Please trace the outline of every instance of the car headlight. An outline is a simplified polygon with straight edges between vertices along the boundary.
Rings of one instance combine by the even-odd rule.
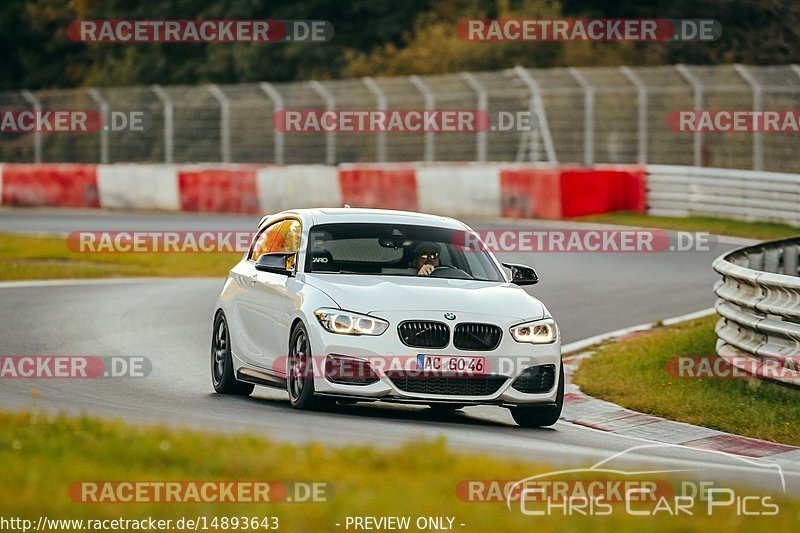
[[[546,344],[552,343],[556,340],[557,334],[557,327],[555,321],[551,318],[547,318],[522,324],[510,328],[511,335],[516,341],[521,343]]]
[[[338,334],[353,335],[381,335],[388,327],[388,322],[381,319],[357,313],[342,310],[322,308],[315,311],[315,315],[320,323],[327,331]]]

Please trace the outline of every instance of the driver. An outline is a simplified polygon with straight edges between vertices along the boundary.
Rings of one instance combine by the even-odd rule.
[[[422,242],[416,246],[413,260],[411,266],[417,270],[417,276],[427,276],[431,274],[435,268],[440,267],[440,250],[439,245],[433,242]]]

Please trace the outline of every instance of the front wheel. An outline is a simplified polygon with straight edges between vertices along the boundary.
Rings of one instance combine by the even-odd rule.
[[[560,368],[558,388],[555,404],[542,406],[521,406],[509,408],[513,418],[518,425],[522,427],[539,427],[550,426],[556,423],[560,417],[563,408],[564,392],[564,380],[563,361]]]
[[[245,396],[250,395],[254,389],[254,385],[239,381],[235,378],[230,345],[230,335],[224,314],[220,311],[216,316],[214,322],[214,331],[212,336],[211,357],[211,369],[212,383],[216,392],[222,394],[240,395]]]
[[[319,410],[329,406],[331,402],[319,397],[315,396],[313,362],[309,336],[302,322],[296,326],[290,337],[287,376],[287,390],[292,408],[304,410]]]

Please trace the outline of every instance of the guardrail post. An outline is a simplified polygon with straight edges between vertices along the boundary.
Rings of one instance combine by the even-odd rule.
[[[40,128],[35,128],[33,132],[33,163],[42,163],[42,138]],[[37,97],[33,93],[28,90],[22,90],[21,93],[22,97],[32,106],[37,116],[41,113],[42,109],[41,103]]]
[[[594,165],[594,109],[595,93],[592,85],[585,76],[574,67],[570,67],[568,70],[575,80],[580,85],[584,92],[584,165],[589,166]]]
[[[326,109],[328,111],[336,111],[336,105],[335,98],[331,92],[318,81],[310,81],[309,83],[310,87],[318,93],[325,103]],[[328,131],[326,134],[326,164],[333,165],[336,163],[336,142],[335,131]]]
[[[793,64],[789,66],[794,73],[794,74],[798,76],[799,79],[800,77],[800,65],[796,64]]]
[[[739,64],[735,64],[734,69],[745,81],[749,85],[753,92],[753,111],[761,111],[763,107],[763,88],[749,70],[743,65]],[[759,171],[763,169],[763,140],[761,132],[753,131],[753,169]]]
[[[164,162],[169,164],[173,163],[174,157],[174,105],[171,99],[161,86],[152,84],[151,89],[163,105],[164,121]]]
[[[100,129],[100,164],[106,164],[109,162],[108,127],[110,121],[109,114],[109,107],[107,102],[96,88],[89,88],[87,91],[91,98],[97,103],[102,117],[103,123]]]
[[[419,76],[413,75],[408,79],[423,96],[424,100],[425,110],[429,112],[435,110],[435,97],[433,93],[430,89]],[[427,162],[431,162],[435,161],[435,141],[434,132],[430,131],[426,131],[424,134],[424,160]]]
[[[273,104],[274,113],[273,116],[277,113],[284,110],[284,104],[283,99],[279,92],[268,82],[261,82],[259,86],[262,91],[270,98]],[[275,164],[283,164],[284,160],[284,133],[275,128],[273,123],[274,145],[274,160]]]
[[[477,110],[483,114],[487,111],[488,103],[487,93],[484,87],[474,75],[468,72],[464,72],[460,75],[468,85],[475,91],[477,98]],[[477,132],[476,139],[476,158],[478,162],[485,162],[487,154],[487,131],[484,129]]]
[[[638,99],[638,163],[643,165],[647,164],[648,146],[648,124],[647,120],[648,110],[648,95],[646,86],[630,67],[624,66],[619,69],[634,85],[637,89]]]
[[[704,89],[700,80],[683,64],[679,64],[674,67],[681,76],[692,88],[694,99],[694,111],[700,111],[703,107]],[[694,132],[694,166],[699,167],[703,166],[702,156],[703,146],[703,135],[699,132]]]
[[[542,132],[544,146],[549,162],[557,164],[557,160],[551,135],[544,107],[541,96],[541,89],[536,81],[524,67],[516,66],[513,71],[523,82],[527,87],[530,93],[530,101],[529,108],[537,114],[537,122]]]
[[[387,111],[387,98],[384,92],[372,77],[365,77],[362,81],[372,93],[376,97],[377,109],[382,112]],[[385,131],[377,132],[376,138],[377,140],[376,153],[378,162],[386,162],[387,154],[387,135]]]
[[[230,102],[221,89],[216,84],[209,84],[208,89],[212,96],[216,99],[220,106],[220,145],[222,162],[229,163],[231,159],[230,152]]]

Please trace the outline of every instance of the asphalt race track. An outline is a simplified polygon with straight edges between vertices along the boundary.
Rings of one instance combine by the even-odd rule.
[[[0,389],[0,407],[7,409],[42,409],[120,418],[136,423],[152,422],[222,431],[250,431],[293,442],[350,443],[391,446],[444,435],[453,448],[512,456],[559,465],[587,465],[644,442],[640,440],[609,434],[563,422],[546,429],[519,429],[504,408],[471,407],[450,416],[432,415],[426,407],[367,404],[340,407],[334,414],[292,411],[284,392],[258,387],[250,399],[214,395],[209,376],[209,356],[213,307],[223,279],[160,279],[0,284],[0,335],[3,355],[50,355],[147,356],[154,366],[147,378],[79,380],[3,380]],[[712,259],[738,244],[723,239],[706,252],[498,254],[499,259],[533,265],[543,281],[529,291],[543,300],[557,319],[567,343],[620,328],[700,310],[714,305]],[[0,209],[0,231],[63,233],[80,230],[253,230],[258,217],[145,213]],[[639,451],[618,462],[662,468],[699,470],[689,475],[779,489],[774,471],[736,459],[685,448],[660,448]],[[531,222],[522,223],[468,220],[475,229],[562,227],[566,224]],[[800,465],[784,466],[787,492],[800,494]]]

